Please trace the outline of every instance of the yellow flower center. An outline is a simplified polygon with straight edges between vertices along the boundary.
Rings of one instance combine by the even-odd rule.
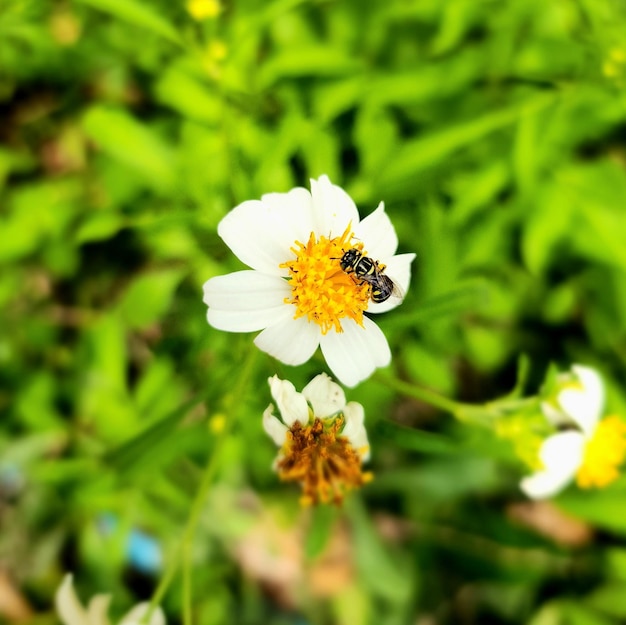
[[[619,477],[619,468],[626,458],[626,423],[619,416],[610,416],[603,419],[597,426],[592,438],[586,443],[583,462],[577,473],[577,483],[581,488],[600,487],[606,486]]]
[[[363,312],[367,309],[370,296],[370,286],[366,283],[362,283],[352,274],[348,274],[340,268],[340,261],[344,253],[352,247],[362,248],[362,244],[350,245],[352,236],[348,228],[341,237],[328,238],[322,235],[318,240],[312,232],[307,243],[295,242],[296,247],[291,248],[297,258],[280,265],[289,269],[290,283],[292,287],[291,297],[285,299],[285,303],[290,303],[296,306],[294,318],[305,317],[319,325],[323,334],[333,329],[337,332],[342,332],[341,319],[348,317],[363,327]]]
[[[301,500],[303,505],[313,505],[321,503],[341,504],[346,493],[353,489],[360,487],[372,479],[372,473],[361,471],[361,456],[346,437],[339,435],[344,423],[343,416],[330,420],[323,420],[316,418],[308,426],[302,426],[297,420],[288,431],[286,441],[282,449],[283,455],[276,465],[280,480],[298,482],[302,485],[303,493]]]

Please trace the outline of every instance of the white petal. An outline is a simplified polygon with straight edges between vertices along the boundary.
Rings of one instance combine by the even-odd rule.
[[[370,460],[371,454],[371,450],[367,435],[365,428],[362,428],[351,440],[352,445],[356,451],[360,454],[362,462],[366,462]]]
[[[384,209],[384,202],[380,202],[379,206],[369,215],[353,228],[355,238],[364,243],[364,249],[368,256],[379,261],[384,258],[389,258],[395,254],[398,244],[398,238],[395,230],[389,218]]]
[[[313,202],[314,220],[314,229],[317,234],[329,237],[341,236],[350,223],[355,227],[359,221],[359,215],[355,203],[345,191],[340,187],[332,184],[327,176],[323,175],[317,180],[311,179],[311,193]]]
[[[269,326],[254,339],[254,343],[262,350],[286,364],[293,365],[299,365],[310,359],[317,348],[321,332],[318,325],[314,323],[309,323],[305,317],[294,319],[291,315],[287,319],[281,318],[274,324]]]
[[[273,406],[271,405],[263,412],[263,426],[265,431],[272,439],[278,447],[282,447],[286,439],[286,433],[288,429],[281,421],[272,414]]]
[[[271,194],[263,196],[261,200],[251,200],[243,202],[230,211],[218,224],[218,233],[237,257],[246,264],[254,269],[267,273],[284,276],[288,275],[287,269],[278,266],[294,256],[289,250],[297,239],[304,243],[313,229],[311,196],[307,190],[302,188],[295,188],[284,194]]]
[[[596,425],[602,414],[605,398],[603,381],[597,372],[591,368],[575,364],[572,369],[582,387],[581,389],[567,387],[558,394],[558,402],[562,408],[579,426],[588,437],[592,435]]]
[[[142,602],[130,610],[122,619],[118,625],[146,625],[142,620],[149,608],[149,602]],[[159,606],[156,606],[147,622],[147,625],[165,625],[166,621],[165,616],[162,610]]]
[[[364,410],[362,405],[356,402],[349,402],[344,409],[344,414],[346,421],[342,435],[346,436],[350,441],[353,447],[360,453],[363,462],[367,461],[370,456],[370,449],[366,430],[364,424]]]
[[[316,417],[323,418],[330,416],[342,410],[346,403],[345,394],[342,388],[338,385],[326,374],[322,373],[313,378],[304,388],[302,393],[311,405],[314,413]]]
[[[347,386],[352,387],[371,375],[375,368],[388,365],[391,359],[391,353],[385,336],[375,323],[364,316],[363,323],[363,328],[352,322],[343,322],[344,333],[331,332],[321,336],[320,343],[322,351],[330,369],[341,382]]]
[[[288,319],[290,315],[281,309],[272,315],[271,310],[263,311],[225,311],[210,309],[207,312],[207,321],[213,327],[219,330],[230,332],[251,332],[263,329],[269,325],[274,323],[282,317]]]
[[[265,274],[252,270],[244,270],[209,279],[203,286],[203,300],[208,306],[223,310],[256,310],[260,308],[275,307],[283,303],[284,298],[292,291],[288,281],[282,278]]]
[[[204,284],[204,301],[209,307],[207,318],[209,324],[221,330],[236,332],[247,332],[260,330],[282,319],[287,318],[293,314],[292,306],[285,304],[284,300],[291,292],[288,281],[276,276],[269,276],[256,271],[246,270],[212,278]]]
[[[55,601],[56,609],[60,619],[64,625],[88,625],[87,613],[78,598],[73,587],[72,574],[66,574],[61,585],[56,592]]]
[[[110,595],[95,595],[90,601],[87,609],[88,621],[89,625],[109,625],[109,621],[107,616],[108,608],[110,601]]]
[[[270,224],[270,230],[286,244],[289,250],[297,240],[305,244],[314,230],[314,215],[312,198],[309,190],[298,187],[286,193],[271,193],[263,195],[261,199],[264,204],[268,206],[271,219]]]
[[[540,452],[540,459],[544,468],[530,476],[523,479],[520,484],[522,490],[530,497],[534,499],[541,499],[550,497],[559,492],[568,485],[574,477],[583,460],[585,441],[585,437],[580,432],[572,431],[565,431],[553,435],[547,438],[542,445]]]
[[[342,433],[346,437],[351,439],[353,437],[364,428],[364,409],[362,405],[357,402],[349,402],[345,407],[343,411],[345,419],[345,424]]]
[[[293,384],[289,381],[280,379],[275,375],[268,380],[272,396],[276,402],[279,411],[283,421],[288,427],[294,424],[296,420],[304,425],[308,423],[309,413],[307,402],[305,398],[302,394],[297,392]]]
[[[416,255],[411,253],[393,256],[387,261],[384,273],[389,276],[397,287],[399,292],[399,296],[394,294],[388,299],[382,303],[369,302],[367,312],[376,314],[389,311],[401,304],[406,293],[409,287],[411,276],[411,264]]]

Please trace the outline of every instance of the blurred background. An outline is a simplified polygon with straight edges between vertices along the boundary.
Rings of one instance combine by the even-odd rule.
[[[297,488],[280,484],[270,467],[276,450],[261,428],[261,413],[270,401],[266,378],[275,373],[301,387],[325,366],[320,358],[294,370],[259,353],[245,394],[230,397],[253,336],[221,333],[207,326],[201,286],[208,278],[242,268],[216,234],[217,222],[236,204],[268,192],[288,190],[324,173],[350,193],[365,215],[383,199],[400,236],[400,252],[417,252],[412,285],[403,306],[380,320],[395,355],[387,374],[467,402],[484,402],[513,389],[520,354],[531,364],[526,393],[535,394],[550,363],[598,365],[608,383],[610,410],[626,415],[626,175],[626,5],[620,0],[188,0],[0,0],[0,623],[57,623],[51,601],[65,571],[71,571],[83,601],[98,592],[113,593],[112,620],[152,593],[180,540],[202,470],[231,411],[238,412],[193,542],[194,621],[203,625],[448,624],[615,625],[626,622],[626,480],[600,492],[568,491],[553,504],[529,506],[517,488],[524,469],[510,449],[489,432],[478,433],[425,404],[399,395],[375,377],[346,394],[365,406],[375,480],[337,510],[299,510]],[[171,623],[180,623],[180,582],[176,576],[162,603]],[[452,444],[429,446],[423,430]]]

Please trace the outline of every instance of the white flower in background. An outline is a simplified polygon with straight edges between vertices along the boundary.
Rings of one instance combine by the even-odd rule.
[[[224,217],[218,226],[218,233],[235,255],[252,269],[211,278],[204,284],[204,301],[209,307],[207,319],[214,328],[234,332],[261,331],[254,341],[258,347],[286,364],[299,365],[310,359],[319,345],[330,368],[342,383],[353,386],[368,377],[376,368],[388,365],[392,356],[384,333],[364,313],[382,313],[401,304],[402,296],[392,296],[380,303],[371,300],[372,286],[341,269],[340,260],[346,251],[355,248],[384,268],[384,274],[393,279],[399,293],[406,292],[410,279],[410,266],[415,254],[395,255],[398,243],[397,235],[381,203],[374,212],[361,221],[355,204],[345,191],[323,176],[311,182],[311,192],[303,188],[295,188],[288,192],[267,194],[260,199],[243,202]]]
[[[83,607],[74,590],[71,574],[66,574],[61,585],[56,592],[55,602],[57,611],[60,619],[64,625],[109,625],[107,613],[111,595],[97,595],[91,598],[87,607]],[[149,608],[149,603],[145,602],[137,605],[133,608],[119,621],[119,625],[140,625]],[[165,618],[161,609],[156,607],[144,625],[165,625]]]
[[[319,374],[299,394],[291,382],[282,380],[275,376],[269,379],[271,393],[280,416],[274,416],[275,405],[270,404],[263,414],[264,429],[281,449],[274,467],[282,480],[299,482],[303,487],[302,504],[340,503],[348,491],[361,486],[371,479],[371,473],[362,473],[361,464],[369,459],[370,453],[364,422],[364,411],[361,404],[354,402],[347,403],[342,388],[331,380],[326,374]]]
[[[605,391],[601,377],[594,369],[579,365],[573,365],[570,373],[560,375],[557,381],[557,392],[550,400],[542,403],[543,413],[556,427],[567,427],[546,438],[539,449],[540,470],[521,481],[521,488],[530,498],[539,499],[551,497],[559,492],[575,479],[578,485],[583,488],[607,486],[619,476],[619,468],[626,456],[626,422],[616,415],[602,418],[605,400]]]

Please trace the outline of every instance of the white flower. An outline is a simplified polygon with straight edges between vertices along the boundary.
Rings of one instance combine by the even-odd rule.
[[[363,254],[384,266],[384,274],[393,279],[399,293],[406,292],[410,279],[410,266],[415,254],[395,255],[398,243],[397,235],[381,203],[374,212],[361,221],[355,204],[345,191],[323,176],[311,182],[311,192],[303,188],[295,188],[288,192],[267,194],[260,199],[243,202],[224,217],[218,227],[218,233],[237,257],[252,269],[209,279],[204,286],[204,301],[208,306],[207,322],[218,329],[234,332],[261,331],[254,341],[259,348],[287,364],[298,365],[310,359],[319,345],[330,368],[341,382],[351,387],[368,377],[375,368],[389,365],[391,354],[386,338],[376,324],[362,313],[383,313],[401,304],[402,297],[392,296],[379,304],[371,300],[371,286],[340,269],[340,260],[345,251],[357,247]]]
[[[623,462],[626,451],[626,425],[620,417],[612,416],[601,420],[605,399],[604,385],[601,378],[595,370],[581,365],[573,365],[571,374],[560,376],[558,381],[559,389],[553,400],[541,403],[544,414],[556,426],[567,426],[576,428],[559,431],[546,438],[542,444],[539,453],[542,469],[521,480],[521,489],[532,499],[547,498],[561,492],[575,477],[580,487],[605,486],[619,476],[618,467]]]
[[[280,380],[276,375],[269,379],[270,389],[280,417],[274,415],[275,406],[270,404],[263,414],[264,429],[281,449],[274,467],[283,481],[296,481],[303,485],[303,503],[340,503],[347,491],[361,486],[371,478],[370,474],[361,472],[361,464],[369,459],[370,449],[364,422],[364,409],[358,402],[346,402],[344,391],[325,374],[317,375],[299,394],[289,381]]]
[[[75,592],[73,586],[71,574],[66,574],[61,585],[57,591],[55,599],[56,608],[63,625],[109,625],[107,614],[110,599],[110,595],[97,595],[92,598],[86,608],[82,605]],[[144,602],[135,606],[119,621],[119,625],[140,625],[149,607],[149,602]],[[161,609],[156,606],[146,625],[165,625],[165,618]]]
[[[542,401],[542,409],[545,415],[551,423],[558,426],[575,424],[582,432],[590,436],[602,414],[605,401],[605,392],[603,382],[597,371],[589,367],[574,364],[571,368],[571,373],[558,374],[557,383],[557,392],[552,401]]]

